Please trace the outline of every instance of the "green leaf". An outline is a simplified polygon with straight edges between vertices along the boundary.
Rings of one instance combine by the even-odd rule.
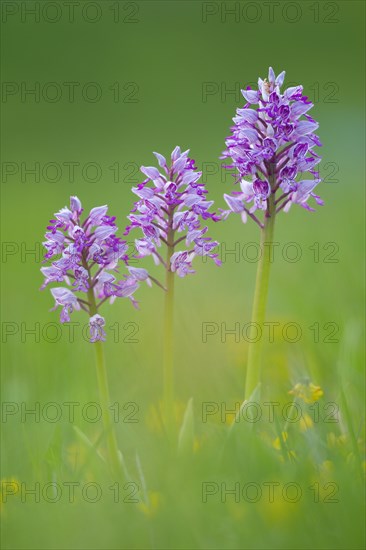
[[[258,383],[258,384],[252,393],[248,400],[244,400],[241,405],[239,410],[236,415],[234,421],[231,425],[229,429],[229,435],[233,431],[234,427],[238,425],[244,420],[243,417],[242,412],[244,408],[247,404],[251,402],[255,402],[259,404],[261,385],[261,383]],[[251,415],[250,408],[248,408],[247,416],[249,419]],[[249,423],[251,427],[255,423]],[[247,419],[245,423],[248,423]],[[253,419],[255,417],[252,417],[252,421]]]
[[[184,415],[182,424],[180,430],[178,440],[178,452],[181,453],[191,452],[193,450],[194,438],[194,425],[193,402],[193,397],[191,397],[188,402]]]
[[[107,463],[106,462],[103,456],[100,452],[97,447],[99,446],[101,437],[94,445],[82,430],[76,426],[73,426],[73,429],[79,438],[84,444],[91,452],[91,454],[93,454],[97,456],[105,465]]]

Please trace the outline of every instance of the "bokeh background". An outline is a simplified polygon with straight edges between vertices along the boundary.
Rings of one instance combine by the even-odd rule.
[[[364,547],[362,459],[364,432],[363,351],[364,251],[364,3],[360,1],[312,2],[218,2],[145,0],[137,2],[102,1],[74,3],[73,14],[64,2],[2,2],[2,202],[2,402],[14,404],[14,415],[2,416],[2,479],[24,484],[25,489],[52,482],[64,487],[63,497],[55,504],[41,495],[40,502],[22,491],[2,499],[3,548],[360,548]],[[48,220],[76,194],[86,209],[107,203],[123,232],[133,200],[131,187],[142,180],[137,167],[154,164],[153,150],[168,155],[177,144],[190,149],[217,208],[224,207],[223,194],[232,190],[232,177],[221,169],[220,155],[235,109],[244,103],[239,89],[267,74],[269,64],[278,72],[286,70],[286,83],[301,83],[315,104],[312,114],[319,121],[323,160],[319,170],[324,182],[317,188],[326,205],[312,214],[298,207],[278,217],[275,240],[279,242],[271,276],[268,319],[279,324],[296,323],[303,329],[299,341],[290,344],[278,331],[274,342],[265,346],[263,362],[263,400],[289,403],[289,389],[305,379],[321,386],[320,419],[308,427],[295,422],[289,429],[288,449],[281,452],[278,437],[285,421],[280,414],[275,422],[239,423],[229,433],[230,415],[214,414],[202,422],[202,402],[218,402],[219,410],[232,409],[242,401],[248,343],[242,336],[225,335],[224,331],[249,322],[256,266],[247,244],[259,242],[255,224],[243,225],[237,216],[210,226],[211,236],[221,242],[222,268],[197,260],[195,275],[177,281],[175,309],[175,367],[178,423],[189,399],[193,396],[194,430],[190,451],[177,457],[168,450],[158,414],[162,390],[163,293],[143,285],[138,293],[139,312],[122,299],[104,310],[107,326],[106,354],[113,402],[118,402],[123,414],[116,426],[118,441],[137,492],[137,503],[122,502],[131,489],[121,487],[119,502],[113,502],[112,481],[86,440],[97,442],[102,423],[87,422],[80,412],[83,405],[98,400],[93,350],[80,331],[86,320],[82,312],[74,314],[75,338],[71,341],[66,327],[60,327],[49,290],[40,293],[41,243]],[[225,503],[221,485],[279,483],[280,491],[272,503],[264,496],[254,503],[228,496]],[[62,407],[63,417],[55,422],[15,412],[53,402]],[[87,502],[80,491],[88,482],[97,482],[104,492],[98,503]],[[280,495],[285,483],[298,483],[304,493],[298,502],[290,503]],[[202,483],[217,483],[218,493],[203,502]],[[70,423],[64,402],[80,402],[74,421]],[[75,502],[69,503],[64,483],[78,483]],[[202,339],[203,323],[212,323],[218,333]],[[137,423],[126,422],[129,403],[135,403]],[[295,243],[302,256],[295,262],[288,243]],[[327,403],[335,403],[336,415],[327,421]],[[318,503],[314,496],[313,483],[320,484]],[[326,500],[336,486],[336,502]],[[319,342],[314,336],[314,323],[319,329]]]

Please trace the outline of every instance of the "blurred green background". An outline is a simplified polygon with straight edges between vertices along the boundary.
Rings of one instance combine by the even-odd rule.
[[[298,322],[303,334],[297,343],[288,343],[277,333],[274,343],[266,345],[263,361],[264,400],[288,403],[291,386],[306,378],[324,389],[319,408],[333,401],[339,411],[335,423],[318,422],[304,432],[295,423],[289,430],[289,447],[297,457],[282,455],[275,441],[284,422],[239,423],[230,433],[218,414],[202,421],[202,402],[216,402],[231,410],[242,399],[248,342],[222,331],[249,323],[256,264],[241,255],[247,244],[259,241],[257,227],[232,216],[224,223],[210,225],[211,236],[222,243],[223,267],[196,260],[196,275],[177,281],[175,311],[177,412],[179,420],[190,397],[194,399],[195,434],[192,452],[176,457],[166,445],[157,414],[162,392],[163,295],[158,288],[138,290],[139,312],[123,300],[103,309],[107,322],[106,354],[113,402],[138,404],[137,423],[117,422],[117,438],[131,476],[138,483],[138,503],[121,502],[129,490],[121,489],[120,503],[114,503],[110,480],[97,459],[73,428],[74,424],[95,442],[102,424],[84,421],[79,409],[72,424],[65,415],[56,423],[18,414],[2,418],[2,480],[14,479],[30,488],[34,483],[97,482],[104,490],[99,503],[85,502],[78,491],[74,504],[65,497],[55,503],[12,495],[1,506],[3,548],[363,548],[363,487],[360,474],[364,424],[363,360],[364,246],[364,3],[360,1],[306,2],[99,1],[75,3],[73,14],[64,2],[2,2],[2,13],[2,166],[2,400],[31,407],[35,404],[98,401],[92,345],[84,340],[80,328],[87,320],[81,311],[71,319],[80,324],[71,343],[65,326],[57,329],[58,319],[49,290],[40,293],[40,247],[48,220],[76,194],[86,209],[107,203],[122,232],[133,200],[131,187],[141,180],[136,167],[154,164],[153,150],[168,155],[177,144],[190,149],[217,208],[224,207],[223,194],[232,190],[232,179],[218,160],[236,108],[243,104],[239,88],[266,75],[270,64],[277,73],[286,69],[286,83],[301,83],[315,104],[312,114],[320,124],[319,134],[323,143],[320,173],[325,180],[317,189],[326,203],[313,214],[297,207],[278,217],[275,239],[279,243],[271,275],[268,320],[282,324]],[[300,484],[304,494],[298,503],[287,503],[282,497],[250,503],[228,496],[226,504],[220,500],[221,492],[202,502],[202,483],[235,484],[275,482]],[[317,482],[328,495],[334,482],[338,487],[338,502],[315,502],[309,486]],[[293,263],[283,257],[289,242],[296,242],[302,257]],[[213,323],[218,331],[204,342],[202,337],[203,323]],[[26,333],[38,323],[40,338]],[[313,324],[319,326],[319,342],[314,341]],[[225,255],[223,251],[236,249],[236,255]]]

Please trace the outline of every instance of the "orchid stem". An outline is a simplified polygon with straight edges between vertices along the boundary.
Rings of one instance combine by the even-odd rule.
[[[174,435],[175,420],[174,413],[174,365],[173,356],[174,314],[174,274],[171,270],[171,258],[174,252],[174,231],[172,228],[172,219],[173,213],[169,215],[170,226],[168,234],[168,242],[166,266],[166,282],[164,322],[164,344],[163,367],[164,371],[163,375],[164,379],[164,414],[166,429],[169,438],[173,441]]]
[[[272,192],[268,198],[268,203],[263,228],[261,228],[261,249],[262,253],[258,264],[257,271],[254,297],[251,322],[251,341],[249,348],[245,389],[245,400],[248,400],[260,382],[261,357],[262,347],[262,338],[255,342],[258,326],[263,334],[263,324],[265,321],[266,308],[268,292],[270,269],[273,258],[273,240],[276,211],[274,194]]]
[[[108,456],[111,473],[119,479],[123,479],[124,477],[118,447],[116,436],[109,409],[110,403],[110,398],[107,373],[104,352],[103,343],[99,340],[93,343],[95,350],[97,377],[99,396],[104,430],[107,442]],[[88,294],[88,299],[90,303],[90,316],[97,314],[97,307],[93,289],[89,287]]]

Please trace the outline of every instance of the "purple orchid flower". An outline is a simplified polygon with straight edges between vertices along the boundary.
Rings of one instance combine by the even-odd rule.
[[[149,282],[149,276],[146,270],[128,267],[129,273],[117,280],[119,263],[128,261],[127,251],[129,246],[116,235],[118,229],[115,223],[115,218],[107,216],[108,206],[94,207],[85,219],[81,220],[83,210],[80,200],[73,195],[70,199],[70,208],[65,207],[55,214],[47,228],[46,240],[43,244],[46,250],[45,262],[51,261],[51,265],[42,267],[41,271],[45,278],[41,290],[52,283],[64,283],[65,286],[52,288],[51,292],[55,300],[54,310],[61,306],[60,322],[65,323],[70,321],[70,314],[75,310],[83,309],[89,314],[90,342],[105,341],[104,320],[97,312],[102,303],[109,299],[111,303],[118,297],[128,297],[135,307],[137,303],[133,296],[142,280]],[[84,298],[76,294],[85,294]]]
[[[90,341],[93,343],[99,340],[101,341],[105,341],[106,334],[103,328],[105,325],[105,319],[101,316],[98,314],[96,314],[90,318],[89,327],[90,325]]]
[[[297,204],[310,211],[314,210],[308,203],[309,198],[314,198],[317,204],[323,205],[323,201],[313,191],[321,180],[315,168],[322,158],[313,150],[317,146],[322,146],[315,132],[319,125],[307,112],[314,106],[303,93],[302,86],[290,87],[281,93],[285,72],[280,73],[277,77],[270,67],[267,80],[258,79],[258,90],[241,90],[247,102],[244,107],[237,110],[230,136],[226,139],[226,149],[222,155],[222,159],[231,159],[231,163],[224,167],[236,170],[236,182],[240,182],[240,190],[224,196],[229,209],[221,211],[224,219],[231,213],[240,213],[243,221],[247,220],[248,215],[261,226],[263,225],[254,213],[261,210],[268,213],[268,199],[271,194],[280,194],[275,199],[276,212],[281,210],[288,211],[292,204]]]
[[[217,254],[212,251],[219,245],[209,237],[203,237],[208,228],[201,223],[207,220],[219,221],[220,217],[209,211],[214,202],[206,199],[207,191],[202,183],[198,183],[202,173],[197,171],[194,160],[188,157],[189,151],[181,152],[181,148],[177,147],[172,152],[169,165],[164,156],[158,153],[154,153],[160,166],[160,171],[155,167],[141,167],[141,172],[147,177],[144,181],[132,190],[139,198],[129,217],[131,223],[126,229],[125,236],[135,229],[139,229],[143,236],[135,241],[138,257],[152,256],[156,264],[162,263],[167,271],[176,272],[180,278],[195,272],[192,268],[192,262],[195,256],[205,256],[213,259],[217,266],[221,264]],[[134,273],[139,280],[143,278],[149,283],[150,279],[157,281],[145,275],[138,274],[129,267],[130,273]],[[168,249],[167,260],[163,259],[161,249],[164,244]],[[175,251],[177,245],[185,242],[186,250]]]

